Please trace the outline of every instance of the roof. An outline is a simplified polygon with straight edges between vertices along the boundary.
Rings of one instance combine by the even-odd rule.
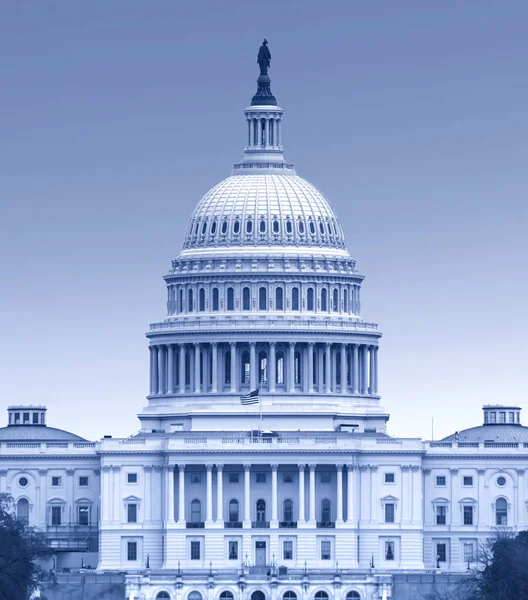
[[[467,429],[456,433],[446,437],[441,441],[480,442],[490,441],[497,442],[528,442],[528,428],[517,424],[489,424]]]
[[[35,425],[13,425],[0,428],[0,441],[87,441],[83,438],[70,432],[51,427]]]

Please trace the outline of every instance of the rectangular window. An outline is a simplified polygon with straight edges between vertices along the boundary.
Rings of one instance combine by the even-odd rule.
[[[127,542],[127,560],[130,561],[136,561],[137,559],[137,542],[132,541],[128,541],[130,542]]]
[[[440,505],[436,507],[436,524],[439,525],[446,525],[446,506]]]
[[[395,474],[393,473],[385,473],[385,483],[391,483],[389,484],[395,483]]]
[[[490,423],[496,423],[496,412],[491,412],[490,415]]]
[[[197,484],[201,483],[201,473],[197,473],[195,472],[190,474],[190,480],[192,484]]]
[[[463,548],[464,562],[466,563],[470,562],[474,560],[474,547],[473,543],[464,543]]]
[[[395,559],[395,543],[392,541],[386,541],[385,544],[385,560],[390,561],[394,561]]]
[[[293,473],[291,472],[287,472],[283,473],[283,483],[293,483]]]
[[[51,482],[52,487],[61,487],[61,477],[59,476],[52,476],[52,484]]]
[[[293,560],[293,542],[291,541],[284,541],[283,544],[283,560]]]
[[[331,473],[329,472],[322,472],[320,476],[320,479],[321,483],[331,483]]]
[[[61,524],[62,507],[60,506],[52,506],[51,512],[52,522],[51,524],[54,526],[60,526]]]
[[[79,479],[79,487],[88,487],[89,485],[89,477],[87,476],[80,476]]]
[[[509,412],[509,423],[515,423],[515,421],[514,412]]]
[[[28,412],[24,412],[23,415],[23,423],[29,424],[30,420],[30,413]]]
[[[78,524],[86,526],[89,525],[89,507],[87,506],[79,506],[78,509]]]
[[[190,559],[193,560],[200,560],[200,542],[198,541],[191,541],[190,546]]]
[[[321,541],[321,560],[331,560],[331,542],[329,541]]]
[[[447,554],[447,547],[446,543],[436,543],[436,548],[437,562],[446,562]]]
[[[229,541],[228,548],[228,556],[229,560],[238,560],[238,541]]]
[[[463,485],[467,487],[473,486],[473,477],[471,476],[464,476],[463,479]]]
[[[436,487],[445,487],[446,485],[446,477],[444,476],[436,476]]]
[[[15,412],[14,419],[14,423],[20,423],[20,414],[18,411],[16,414]]]
[[[137,473],[128,473],[127,476],[127,483],[132,484],[136,484],[138,481],[138,477]]]
[[[264,472],[257,472],[256,475],[256,483],[266,483],[266,473]]]
[[[395,511],[395,505],[392,503],[386,503],[385,506],[385,522],[388,523],[394,523]]]
[[[137,504],[135,503],[128,503],[127,506],[127,522],[130,523],[137,523]]]
[[[33,421],[32,419],[33,424],[39,424],[39,414],[37,413],[33,413],[32,417]],[[509,413],[512,414],[514,413]]]
[[[499,423],[505,423],[506,421],[506,413],[504,411],[500,411],[502,412],[499,412]]]
[[[473,525],[473,505],[463,506],[463,524],[466,525]]]
[[[239,473],[229,473],[228,475],[228,479],[229,483],[239,483]]]

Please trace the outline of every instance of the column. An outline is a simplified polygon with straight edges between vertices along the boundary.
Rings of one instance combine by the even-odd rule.
[[[200,375],[201,359],[200,353],[201,355],[200,348],[200,343],[194,343],[195,356],[194,365],[194,393],[201,393]]]
[[[257,377],[256,373],[257,371],[256,366],[257,368],[256,359],[256,346],[255,342],[250,342],[250,390],[255,390],[257,387]]]
[[[249,131],[248,144],[249,146],[253,146],[254,130],[253,123],[252,119],[248,119],[248,127]]]
[[[185,344],[179,344],[179,392],[183,395],[185,392]]]
[[[406,465],[401,465],[402,479],[402,490],[400,506],[401,506],[401,519],[402,523],[408,523],[411,521],[412,507],[412,490],[410,487],[411,483],[410,466]]]
[[[341,393],[343,394],[347,393],[347,361],[346,348],[346,344],[341,344],[341,370],[340,374],[341,382]]]
[[[484,509],[486,505],[485,500],[485,479],[486,469],[477,469],[478,481],[478,527],[480,528],[486,525],[486,513],[485,509]]]
[[[121,513],[120,508],[121,504],[120,491],[120,476],[119,478],[120,466],[112,466],[113,474],[113,482],[112,480],[113,498],[114,501],[113,506],[113,511],[112,520],[115,522],[121,522]]]
[[[158,350],[157,346],[149,346],[150,356],[150,394],[155,396],[158,392]]]
[[[182,523],[185,522],[185,464],[178,464],[179,474],[179,500],[178,521]]]
[[[359,465],[360,485],[360,492],[359,496],[360,502],[360,519],[362,523],[368,523],[371,519],[371,480],[368,465]]]
[[[175,368],[175,347],[173,343],[168,346],[168,379],[167,394],[174,394]]]
[[[112,506],[111,502],[112,498],[111,473],[111,467],[107,465],[102,467],[101,486],[101,522],[108,522],[112,521]],[[5,489],[1,487],[0,491],[5,491]]]
[[[272,503],[271,518],[272,526],[277,526],[278,518],[278,495],[277,497],[278,488],[277,484],[278,466],[277,464],[271,464],[272,478]]]
[[[313,370],[313,358],[314,342],[309,342],[308,345],[308,393],[314,393],[313,384],[314,375]]]
[[[309,494],[309,521],[314,523],[316,519],[315,502],[315,473],[316,465],[311,464],[313,465],[309,465],[310,472],[309,481],[309,487],[310,485]]]
[[[216,464],[217,474],[217,492],[216,522],[219,523],[223,523],[223,464]]]
[[[295,391],[295,342],[290,342],[289,345],[289,392],[292,393]]]
[[[352,378],[352,390],[353,394],[358,394],[359,390],[359,349],[357,344],[352,344],[352,367],[353,371]]]
[[[267,146],[271,145],[269,143],[269,129],[270,121],[269,119],[265,119],[265,145]]]
[[[331,381],[332,377],[331,372],[331,343],[326,343],[325,366],[325,376],[326,378],[325,393],[331,393]]]
[[[305,466],[307,466],[303,464],[298,465],[299,473],[299,522],[304,523],[306,519],[305,518],[306,514],[305,513]]]
[[[318,359],[317,363],[318,367],[317,381],[318,391],[319,393],[323,393],[324,389],[323,383],[324,377],[324,367],[325,369],[324,360],[324,350],[321,344],[317,349]]]
[[[372,393],[375,395],[379,394],[378,393],[378,356],[379,348],[378,346],[374,346],[374,357],[373,380],[373,389]]]
[[[212,522],[212,504],[213,506],[212,497],[212,474],[213,464],[207,464],[206,467],[206,502],[206,522]]]
[[[166,518],[167,522],[174,522],[174,465],[166,465],[165,470],[166,492],[167,503],[167,507]]]
[[[343,464],[336,464],[337,476],[337,507],[336,522],[343,522],[343,477],[342,479],[343,471]]]
[[[412,510],[411,514],[413,523],[421,523],[423,518],[422,511],[422,479],[421,468],[418,464],[411,467],[412,471]]]
[[[236,393],[237,389],[236,382],[236,345],[235,341],[230,343],[231,357],[231,393]]]
[[[361,394],[367,394],[368,390],[368,362],[367,364],[368,356],[368,345],[362,345],[361,348]]]
[[[244,464],[244,521],[246,526],[251,526],[251,516],[250,483],[251,465],[247,464]]]
[[[160,344],[158,352],[158,369],[159,377],[158,394],[165,394],[167,389],[167,373],[166,368],[167,364],[166,359],[166,346]]]
[[[354,495],[355,491],[354,486],[354,465],[350,463],[347,467],[347,523],[353,523],[356,519],[354,508]]]
[[[377,477],[378,465],[370,465],[370,522],[377,522],[377,500],[378,494]]]
[[[375,347],[371,345],[368,347],[369,353],[369,369],[370,373],[368,389],[368,393],[373,395],[374,391],[374,383],[375,361]]]
[[[38,514],[37,518],[39,527],[45,527],[46,525],[47,490],[46,480],[47,476],[47,469],[38,469],[39,477],[39,484],[37,489],[38,497],[37,508]],[[74,521],[77,522],[77,518],[74,518]],[[0,491],[2,489],[0,486]]]
[[[269,370],[269,393],[275,393],[276,379],[276,342],[270,342],[270,347]]]
[[[218,389],[218,353],[217,342],[212,342],[211,345],[211,350],[212,372],[212,385],[211,392],[216,393]]]

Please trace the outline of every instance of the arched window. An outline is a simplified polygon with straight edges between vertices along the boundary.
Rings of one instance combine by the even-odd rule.
[[[230,350],[227,350],[224,356],[225,370],[224,374],[224,378],[225,384],[230,384],[231,382],[231,354]]]
[[[275,217],[273,221],[273,233],[278,234],[280,230],[280,227],[278,219]]]
[[[323,311],[327,311],[328,309],[327,295],[327,291],[324,287],[321,291],[321,310]]]
[[[199,221],[197,221],[195,227],[194,231],[194,235],[196,235],[198,233],[199,225]]]
[[[297,311],[299,310],[299,288],[295,287],[293,288],[292,289],[292,299],[291,297],[292,305],[292,310]]]
[[[253,224],[251,218],[250,220],[249,218],[246,224],[246,233],[250,234],[251,232],[252,234]]]
[[[496,518],[496,526],[506,526],[508,521],[507,516],[508,511],[507,500],[504,498],[498,498],[496,502],[495,508]]]
[[[296,593],[290,590],[283,594],[283,600],[297,600],[297,596]]]
[[[259,290],[259,310],[267,310],[267,293],[266,288],[262,287]]]
[[[301,379],[302,375],[301,368],[301,356],[300,352],[295,352],[294,361],[294,383],[297,384],[301,384]]]
[[[223,591],[220,595],[219,599],[222,600],[233,600],[234,597],[232,592],[230,591]]]
[[[360,598],[360,594],[356,591],[351,591],[347,593],[346,600],[359,600]]]
[[[182,313],[183,311],[183,291],[180,287],[179,294],[179,312]]]
[[[199,310],[201,311],[205,311],[205,291],[202,287],[199,291]]]
[[[304,221],[301,219],[299,219],[298,222],[298,230],[300,234],[304,234],[305,230]]]
[[[217,221],[215,220],[211,222],[210,234],[214,236],[216,232],[217,226]]]
[[[241,367],[241,381],[246,384],[250,384],[250,355],[248,351],[244,351],[242,354]]]
[[[293,226],[291,220],[287,219],[286,222],[286,232],[289,234],[291,234],[293,230]]]
[[[307,310],[312,311],[314,310],[314,292],[313,288],[308,288],[307,293]]]
[[[310,221],[309,226],[311,235],[315,235],[316,229],[315,230],[315,225],[313,221]]]
[[[230,287],[227,290],[227,310],[229,311],[233,311],[234,309],[234,289]]]
[[[339,309],[338,303],[339,299],[339,294],[337,288],[333,290],[333,297],[332,310],[336,313]]]
[[[218,311],[219,309],[219,292],[218,288],[213,288],[212,293],[212,310],[214,311]]]
[[[202,225],[202,229],[201,231],[202,235],[205,235],[207,228],[207,221],[204,221]]]
[[[283,352],[278,352],[276,356],[276,383],[279,384],[284,384],[284,356]]]
[[[323,591],[319,591],[315,594],[314,599],[315,600],[328,600],[329,597],[327,592]]]
[[[243,290],[243,310],[245,310],[249,311],[250,309],[250,288],[248,287],[244,287]]]
[[[336,384],[339,385],[341,384],[341,354],[338,352],[335,356],[335,364],[336,380]]]
[[[345,288],[343,291],[343,298],[344,312],[347,313],[349,312],[348,301],[348,290]]]
[[[285,499],[283,505],[283,521],[288,523],[293,522],[293,503],[291,499]]]
[[[262,384],[267,383],[268,379],[267,370],[267,356],[266,352],[262,351],[259,354],[259,382]]]
[[[278,287],[275,291],[275,309],[278,310],[282,310],[284,309],[283,298],[283,289],[282,287]]]
[[[258,499],[256,505],[256,521],[260,523],[261,522],[266,522],[266,504],[265,500],[261,499]]]
[[[259,223],[259,229],[260,233],[265,233],[266,231],[266,221],[263,219],[261,219]]]
[[[191,362],[191,357],[189,352],[185,352],[185,385],[190,385]]]
[[[324,522],[330,522],[331,520],[331,503],[329,499],[323,499],[321,503],[321,521]]]
[[[227,234],[228,224],[227,220],[222,221],[221,232],[223,234]]]
[[[229,503],[229,522],[233,523],[234,522],[239,522],[239,504],[238,500],[234,499],[232,499]]]
[[[193,302],[194,298],[193,293],[193,289],[189,289],[188,292],[188,301],[187,312],[192,312],[193,310]]]
[[[319,223],[319,227],[321,234],[323,234],[324,236],[325,232],[324,224],[321,220]]]
[[[156,596],[156,600],[165,600],[170,599],[170,597],[169,593],[165,591],[160,591]],[[190,595],[189,596],[190,598]]]
[[[200,500],[196,499],[194,499],[191,503],[191,522],[194,523],[198,523],[202,521],[201,516],[201,504]]]
[[[237,217],[237,219],[235,219],[233,226],[233,232],[234,234],[238,234],[240,231],[240,222]]]
[[[17,503],[16,508],[16,512],[18,520],[25,523],[29,523],[29,504],[28,500],[24,498],[20,498]]]
[[[196,591],[191,591],[193,592],[190,592],[187,598],[187,600],[202,600],[202,596],[200,592]]]

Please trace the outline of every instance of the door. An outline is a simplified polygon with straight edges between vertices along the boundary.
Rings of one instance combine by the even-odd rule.
[[[255,565],[258,566],[266,566],[266,541],[257,541],[255,548],[256,552],[256,556]]]

